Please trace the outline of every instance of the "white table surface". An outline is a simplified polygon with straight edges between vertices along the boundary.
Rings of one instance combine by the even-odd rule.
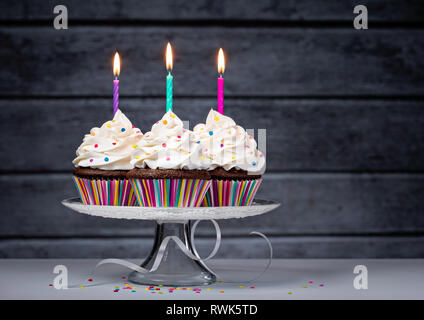
[[[99,259],[1,259],[0,264],[0,299],[163,299],[204,299],[208,300],[227,299],[253,300],[270,299],[424,299],[424,259],[279,259],[275,259],[265,275],[251,283],[244,283],[242,279],[249,279],[261,272],[267,260],[211,260],[207,264],[225,280],[208,286],[197,286],[201,292],[181,288],[170,294],[168,287],[162,287],[158,290],[145,290],[149,286],[128,284],[136,289],[123,289],[127,280],[121,278],[128,275],[130,271],[120,266],[103,266],[99,268],[89,286],[57,290],[52,286],[54,277],[53,268],[57,265],[64,265],[68,268],[69,286],[87,280],[89,273]],[[356,290],[353,286],[354,275],[353,270],[355,265],[366,265],[368,272],[368,290]],[[118,292],[114,292],[116,285],[120,288]],[[226,283],[231,280],[240,282],[235,283]],[[140,260],[130,260],[139,264]]]

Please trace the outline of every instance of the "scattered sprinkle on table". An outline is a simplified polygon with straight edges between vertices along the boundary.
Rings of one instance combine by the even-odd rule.
[[[239,288],[245,288],[243,286],[239,286]]]
[[[224,293],[224,291],[222,290],[220,290],[220,293]]]
[[[292,292],[288,292],[288,294],[292,294]]]
[[[256,287],[252,286],[251,285],[250,289],[254,289]]]

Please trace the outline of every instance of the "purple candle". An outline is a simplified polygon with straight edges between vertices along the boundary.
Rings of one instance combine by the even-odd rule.
[[[120,60],[118,52],[116,52],[114,59],[114,65],[113,70],[115,78],[113,82],[113,117],[119,108],[119,79],[118,79],[120,72]]]

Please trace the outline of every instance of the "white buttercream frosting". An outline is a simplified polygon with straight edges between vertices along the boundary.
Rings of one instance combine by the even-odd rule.
[[[237,125],[230,117],[223,115],[212,109],[211,109],[207,117],[205,124],[199,124],[194,127],[194,132],[197,138],[201,142],[202,150],[208,162],[208,169],[212,170],[218,167],[223,167],[226,171],[233,168],[245,170],[252,174],[262,174],[265,170],[265,155],[257,149],[257,144],[253,136],[249,135],[242,127]]]
[[[193,132],[183,127],[183,123],[174,112],[168,111],[161,119],[153,125],[150,132],[146,132],[138,146],[131,155],[131,164],[138,168],[163,169],[203,169],[207,167],[204,163],[205,158],[202,154],[202,149]]]
[[[100,128],[96,127],[91,129],[90,133],[85,135],[82,143],[78,148],[76,152],[77,157],[73,160],[73,164],[77,167],[88,167],[106,170],[129,170],[135,167],[130,162],[132,151],[137,148],[143,135],[140,129],[134,127],[128,118],[119,110],[115,114],[113,120],[105,122]]]

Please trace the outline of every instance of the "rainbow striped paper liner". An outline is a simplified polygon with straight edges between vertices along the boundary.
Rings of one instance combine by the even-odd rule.
[[[248,206],[252,204],[254,197],[260,186],[262,182],[262,179],[257,179],[255,180],[244,180],[240,181],[234,180],[212,180],[211,186],[206,195],[203,201],[203,206],[207,207],[216,206]]]
[[[137,206],[137,201],[133,190],[129,180],[124,179],[110,180],[100,180],[88,179],[72,176],[83,204],[88,205],[98,205],[121,206]]]
[[[132,185],[138,201],[139,205],[143,207],[197,207],[201,206],[203,200],[211,184],[211,180],[193,179],[130,179]]]

